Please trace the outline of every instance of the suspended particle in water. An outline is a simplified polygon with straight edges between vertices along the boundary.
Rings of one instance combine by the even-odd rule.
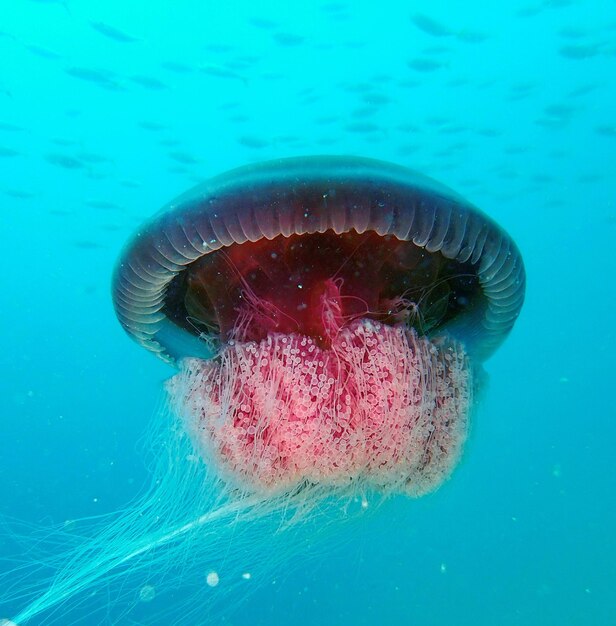
[[[146,603],[151,602],[156,596],[156,591],[154,586],[150,585],[144,585],[139,592],[139,601]]]

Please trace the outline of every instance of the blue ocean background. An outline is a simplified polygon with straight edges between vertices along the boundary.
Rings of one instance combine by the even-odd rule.
[[[598,626],[616,624],[616,404],[615,400],[616,90],[616,4],[608,0],[438,1],[349,1],[263,2],[15,0],[0,7],[0,241],[4,263],[0,304],[3,349],[0,355],[0,529],[0,618],[13,616],[23,603],[8,598],[7,581],[20,578],[14,569],[33,555],[23,524],[44,528],[126,507],[150,480],[142,445],[172,370],[129,340],[116,320],[110,298],[110,278],[119,251],[143,221],[165,203],[202,180],[233,167],[270,158],[308,154],[352,154],[388,160],[416,169],[454,188],[505,227],[522,250],[528,275],[527,300],[513,333],[486,366],[490,378],[461,465],[444,488],[422,499],[395,498],[353,528],[351,541],[334,542],[307,561],[296,557],[265,581],[248,597],[229,595],[218,621],[183,620],[181,613],[160,620],[162,595],[139,607],[135,618],[115,619],[113,611],[90,613],[87,603],[64,614],[36,617],[31,624],[224,624],[247,625]],[[37,585],[32,573],[23,586]]]

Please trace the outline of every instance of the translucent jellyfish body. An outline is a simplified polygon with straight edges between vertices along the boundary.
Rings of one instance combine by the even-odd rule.
[[[158,569],[183,572],[184,580],[198,579],[212,594],[236,584],[252,584],[259,575],[257,563],[276,568],[277,560],[326,508],[348,516],[356,501],[360,512],[368,498],[402,494],[418,497],[437,488],[451,475],[463,451],[481,364],[497,349],[512,328],[523,304],[525,279],[523,263],[514,242],[494,222],[447,187],[407,169],[383,162],[350,157],[308,157],[273,161],[238,169],[214,178],[172,202],[141,228],[121,255],[113,280],[113,298],[118,319],[132,338],[179,370],[166,384],[167,408],[161,429],[162,452],[151,492],[77,550],[46,590],[14,619],[18,624],[73,601],[88,590]],[[160,602],[162,588],[142,579],[134,594],[142,602]],[[118,584],[117,602],[131,608],[124,583]],[[165,611],[175,615],[171,599]],[[286,550],[272,550],[276,542]]]

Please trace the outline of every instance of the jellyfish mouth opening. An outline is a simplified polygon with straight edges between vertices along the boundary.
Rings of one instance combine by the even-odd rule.
[[[339,234],[328,231],[321,233],[284,236],[232,245],[207,254],[191,264],[174,278],[168,287],[163,313],[177,326],[224,345],[228,340],[260,341],[272,332],[297,334],[310,337],[321,347],[330,347],[333,330],[360,318],[371,319],[389,325],[404,323],[422,335],[433,333],[461,313],[469,313],[472,306],[481,299],[479,281],[471,265],[448,259],[438,252],[432,253],[410,241],[402,241],[391,235],[383,236],[371,231],[360,234],[354,231]]]
[[[214,360],[184,359],[180,372],[167,385],[190,434],[208,463],[217,468],[222,479],[243,491],[268,494],[284,492],[290,493],[309,486],[360,492],[376,490],[386,494],[396,492],[419,496],[435,489],[453,472],[466,437],[471,400],[472,376],[464,346],[447,338],[431,341],[401,324],[391,326],[363,318],[338,328],[326,349],[305,335],[272,333],[259,342],[230,342]]]
[[[396,491],[418,496],[437,488],[453,471],[465,439],[471,402],[472,376],[464,345],[446,335],[446,323],[467,307],[478,288],[476,274],[438,253],[431,253],[410,242],[369,232],[328,233],[283,237],[231,246],[203,256],[175,279],[167,296],[167,315],[178,324],[188,324],[208,338],[220,338],[213,360],[185,359],[169,386],[170,394],[203,456],[225,481],[243,490],[268,494],[311,486],[346,489]]]

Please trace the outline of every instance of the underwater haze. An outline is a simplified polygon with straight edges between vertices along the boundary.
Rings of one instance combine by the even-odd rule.
[[[440,490],[418,499],[395,497],[303,553],[290,550],[266,576],[247,576],[225,594],[224,562],[203,562],[201,595],[211,595],[216,613],[189,611],[194,586],[157,587],[157,572],[140,571],[126,578],[121,597],[133,598],[129,612],[101,582],[74,602],[35,616],[26,624],[304,626],[608,626],[616,623],[616,507],[614,366],[616,307],[616,5],[613,0],[429,1],[314,0],[261,2],[16,0],[0,7],[0,241],[4,264],[0,306],[3,350],[0,360],[0,618],[14,618],[54,574],[54,568],[91,519],[126,509],[150,482],[148,435],[162,402],[162,383],[175,371],[129,340],[115,317],[110,295],[111,273],[124,244],[157,209],[191,187],[229,168],[275,158],[317,154],[356,155],[399,163],[445,183],[495,219],[519,245],[527,271],[526,303],[510,336],[485,366],[489,379],[475,414],[460,466]]]

